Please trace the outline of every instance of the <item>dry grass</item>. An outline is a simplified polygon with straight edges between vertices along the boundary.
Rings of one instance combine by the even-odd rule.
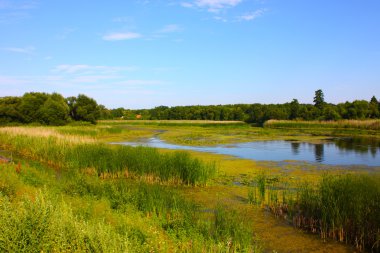
[[[148,123],[159,124],[171,124],[169,123],[178,124],[241,124],[246,124],[242,121],[223,121],[203,120],[102,120],[98,122],[105,123],[121,123],[119,122],[128,123],[143,123],[150,124]]]
[[[96,142],[96,139],[94,138],[84,136],[76,135],[66,135],[59,133],[55,130],[51,128],[41,127],[3,127],[1,128],[0,129],[0,133],[2,133],[13,136],[20,136],[20,135],[33,137],[48,138],[52,137],[58,140],[64,141],[66,143],[71,143],[75,144],[84,143],[92,143]]]
[[[349,120],[327,121],[300,121],[294,120],[296,121],[286,120],[270,120],[264,123],[264,127],[273,128],[334,128],[355,129],[378,130],[380,130],[380,120],[376,119],[372,120]]]

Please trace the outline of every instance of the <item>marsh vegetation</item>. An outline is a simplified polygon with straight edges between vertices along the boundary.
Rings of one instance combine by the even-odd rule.
[[[279,139],[292,139],[315,142],[325,138],[300,131],[266,128],[253,128],[244,123],[235,122],[220,124],[216,122],[139,122],[107,121],[94,126],[90,125],[51,127],[0,127],[0,147],[13,155],[13,163],[0,163],[0,193],[1,240],[0,247],[2,251],[42,251],[145,252],[149,251],[164,252],[259,252],[267,250],[282,250],[295,251],[306,248],[328,248],[333,252],[348,252],[353,249],[329,241],[333,239],[350,244],[360,250],[379,251],[378,243],[379,179],[376,166],[369,171],[359,167],[352,168],[310,165],[306,163],[278,163],[249,161],[213,154],[110,145],[111,141],[129,141],[157,136],[172,142],[198,146],[204,143],[232,143],[237,141]],[[309,235],[297,233],[294,229],[283,223],[283,217],[298,228],[319,234],[328,244]],[[280,218],[276,220],[265,214],[268,210]],[[289,238],[303,243],[287,245]],[[280,229],[288,231],[283,236],[279,236]]]

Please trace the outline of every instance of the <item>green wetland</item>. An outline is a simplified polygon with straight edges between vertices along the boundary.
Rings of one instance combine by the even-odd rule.
[[[374,123],[344,126],[292,125],[287,122],[271,123],[263,128],[255,127],[239,122],[226,123],[190,121],[101,121],[96,125],[49,127],[0,127],[1,164],[0,170],[0,251],[5,252],[367,252],[380,252],[380,193],[379,134]],[[269,159],[258,159],[205,152],[200,147],[216,147],[223,145],[274,142],[289,144],[289,152],[302,151],[302,145],[310,144],[313,162],[303,159]],[[365,153],[376,158],[372,164],[354,163],[349,166],[339,162],[331,164],[326,162],[331,151],[328,146],[332,138],[338,138],[334,145],[338,150],[348,152],[350,157]],[[115,142],[137,142],[157,137],[167,144],[194,148],[185,151],[177,149],[123,146],[109,144]],[[318,145],[324,145],[323,154],[325,160],[315,162]]]

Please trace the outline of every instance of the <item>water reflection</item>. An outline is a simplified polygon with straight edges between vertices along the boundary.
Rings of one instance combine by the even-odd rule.
[[[294,155],[298,155],[300,152],[300,143],[298,142],[292,142],[291,145],[292,152]]]
[[[322,163],[324,160],[324,144],[315,144],[314,146],[314,150],[315,158],[316,162]]]
[[[380,139],[374,138],[338,138],[340,139],[335,139],[333,140],[335,144],[340,150],[345,151],[354,151],[358,153],[364,153],[362,154],[370,153],[374,156],[376,156],[376,154],[380,148]]]
[[[276,161],[295,160],[336,165],[357,165],[380,166],[380,140],[376,139],[350,138],[345,138],[335,139],[316,144],[284,141],[263,141],[243,143],[238,143],[231,145],[207,146],[188,146],[172,144],[166,142],[156,137],[136,142],[114,143],[118,144],[136,146],[141,145],[159,148],[174,149],[191,150],[230,155],[241,158],[256,160],[267,160]]]

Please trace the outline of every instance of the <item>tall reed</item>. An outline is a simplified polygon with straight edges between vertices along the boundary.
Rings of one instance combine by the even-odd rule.
[[[353,245],[360,250],[366,250],[374,252],[380,252],[380,175],[366,175],[362,174],[358,175],[345,174],[339,176],[335,175],[324,175],[321,181],[316,185],[309,182],[302,184],[295,192],[278,188],[271,190],[268,185],[266,189],[269,197],[266,200],[266,204],[274,214],[288,219],[292,222],[294,226],[314,233],[319,233],[322,239],[330,238]],[[282,201],[278,196],[282,192],[283,197]]]
[[[66,136],[50,131],[45,132],[40,128],[0,128],[0,142],[1,147],[16,152],[28,158],[42,162],[60,168],[75,170],[91,169],[96,171],[99,176],[112,175],[118,175],[126,173],[138,176],[147,176],[152,177],[154,181],[169,182],[167,181],[183,183],[188,185],[203,184],[215,173],[215,164],[211,163],[206,164],[184,152],[178,152],[162,154],[153,148],[141,147],[112,146],[94,141],[96,140],[72,136]]]
[[[310,121],[288,120],[269,120],[264,123],[264,127],[271,128],[325,128],[348,129],[353,129],[376,130],[380,130],[380,120],[375,119],[373,120],[348,120],[326,121]]]

